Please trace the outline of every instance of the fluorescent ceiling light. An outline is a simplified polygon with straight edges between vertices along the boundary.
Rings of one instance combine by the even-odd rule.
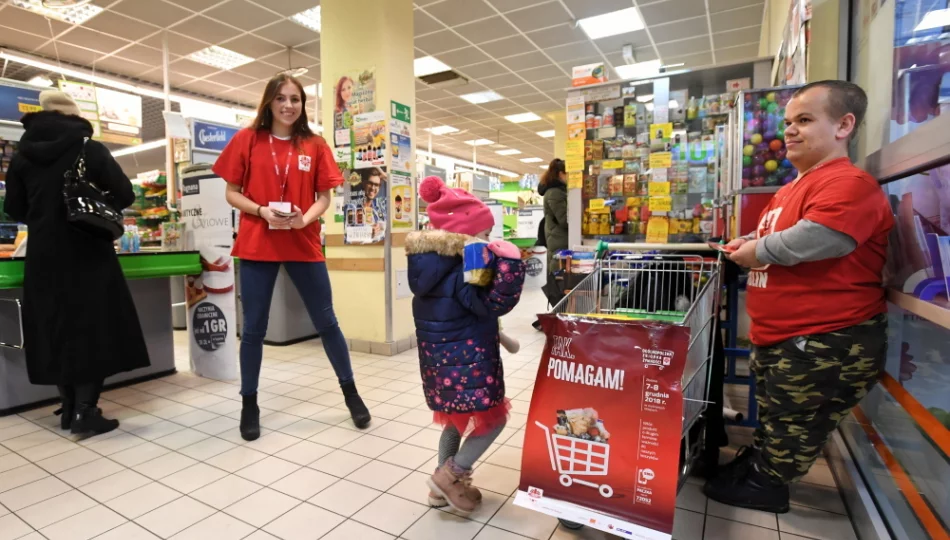
[[[53,86],[53,81],[49,77],[40,75],[32,78],[27,81],[27,85],[28,84],[36,86],[49,87]]]
[[[671,68],[680,67],[685,65],[685,63],[681,62],[679,63],[669,64],[661,66],[663,69],[667,69]]]
[[[644,23],[637,9],[633,7],[579,20],[577,24],[583,29],[590,39],[594,40],[611,36],[633,32],[644,28]]]
[[[425,130],[435,135],[447,135],[447,134],[459,132],[459,129],[447,125],[443,125],[430,128],[425,128]]]
[[[543,170],[547,170],[549,167],[549,165],[542,165],[538,167]]]
[[[167,139],[161,139],[152,141],[138,145],[120,149],[112,152],[113,157],[119,157],[129,155],[146,151],[163,147],[167,145]]]
[[[650,77],[659,75],[661,65],[660,60],[653,60],[651,61],[641,62],[634,64],[615,66],[615,72],[623,79],[634,79]]]
[[[463,99],[471,103],[476,105],[504,99],[505,98],[496,92],[488,90],[459,96]]]
[[[414,59],[414,76],[419,77],[450,71],[451,69],[448,65],[431,56]]]
[[[188,55],[191,60],[213,67],[224,70],[229,70],[252,62],[253,58],[244,55],[218,46],[211,46]]]
[[[505,116],[505,119],[513,123],[522,123],[536,121],[541,120],[541,117],[534,113],[529,112],[527,113],[523,113]]]
[[[641,95],[637,95],[636,97],[636,101],[643,103],[652,102],[654,98],[654,94],[645,94]]]
[[[498,154],[503,156],[507,156],[520,154],[523,153],[519,150],[515,149],[507,149],[503,150],[500,150],[496,152]]]
[[[939,28],[950,25],[950,8],[929,11],[914,29],[915,32]]]
[[[543,159],[535,157],[531,157],[533,158],[525,158],[520,160],[521,162],[526,163],[536,163],[541,162],[544,160]]]
[[[321,16],[321,9],[320,5],[304,11],[291,16],[293,21],[317,33],[321,32],[322,17]]]
[[[555,136],[555,130],[547,130],[543,131],[537,132],[537,136],[538,135],[545,138],[551,138]]]
[[[28,10],[43,16],[48,17],[73,24],[80,25],[105,10],[101,7],[90,4],[59,8],[50,8],[43,5],[41,0],[12,0],[12,5],[24,9]]]
[[[479,139],[475,140],[464,141],[465,143],[471,146],[483,146],[495,144],[495,142],[491,140],[487,139]]]

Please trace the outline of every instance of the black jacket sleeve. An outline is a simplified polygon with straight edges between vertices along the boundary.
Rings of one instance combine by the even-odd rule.
[[[4,212],[16,221],[21,222],[25,222],[29,208],[29,200],[24,180],[19,171],[21,158],[18,156],[14,156],[10,164],[6,177],[6,194],[4,204]]]
[[[130,181],[107,148],[99,142],[90,140],[86,144],[86,158],[88,179],[101,189],[108,191],[112,197],[118,209],[124,209],[130,206],[135,200],[135,195]]]

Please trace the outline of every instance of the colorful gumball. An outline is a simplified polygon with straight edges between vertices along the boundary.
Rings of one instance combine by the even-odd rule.
[[[753,168],[751,167],[743,167],[742,172],[742,177],[744,178],[748,178],[752,176],[753,176]]]
[[[743,177],[742,182],[742,187],[744,188],[751,187],[751,179],[747,177]]]
[[[764,166],[765,170],[769,171],[770,172],[775,172],[778,167],[778,163],[774,160],[769,160],[765,162]]]
[[[776,159],[780,161],[786,160],[785,159],[787,154],[787,150],[783,147],[775,152]]]
[[[765,98],[760,98],[758,102],[758,108],[760,109],[764,109],[768,107],[769,101]]]
[[[762,154],[757,154],[752,157],[753,164],[756,165],[764,165],[765,161],[765,156]]]
[[[774,130],[769,130],[771,131],[767,131],[764,135],[764,138],[767,142],[775,139],[776,137],[776,131]]]
[[[759,128],[761,124],[757,118],[753,118],[746,121],[747,126],[747,131],[753,133],[759,132],[760,130]]]
[[[760,143],[756,144],[754,149],[756,154],[763,154],[769,150],[769,147],[767,143],[761,142],[761,137],[760,139]]]
[[[771,114],[776,114],[779,109],[779,105],[773,102],[768,105],[766,110]]]
[[[774,152],[778,152],[783,146],[783,141],[776,139],[773,138],[769,143],[769,148]]]
[[[765,175],[767,171],[765,166],[761,165],[757,165],[752,168],[753,174],[752,176],[756,177],[759,176],[765,176]]]
[[[773,103],[776,102],[776,93],[774,92],[769,92],[766,96],[766,100]]]
[[[743,154],[746,156],[752,156],[755,150],[755,148],[753,145],[749,144],[750,145],[745,145],[743,149]]]
[[[787,158],[782,161],[781,166],[787,168],[793,168],[793,166],[791,162]]]
[[[751,183],[752,187],[761,187],[765,185],[765,178],[763,177],[756,177],[752,179]]]
[[[743,156],[743,165],[744,167],[748,167],[752,165],[752,158],[749,156]]]
[[[782,184],[788,184],[795,180],[797,176],[797,173],[793,173],[789,175],[782,179]]]
[[[754,133],[750,138],[750,142],[754,145],[758,145],[759,144],[763,141],[763,137],[762,135],[758,133]]]
[[[778,138],[784,140],[785,134],[784,123],[783,125],[779,127],[776,133],[776,138]]]
[[[773,175],[770,175],[766,178],[765,185],[770,186],[777,186],[781,184],[781,179],[777,175],[771,174]]]

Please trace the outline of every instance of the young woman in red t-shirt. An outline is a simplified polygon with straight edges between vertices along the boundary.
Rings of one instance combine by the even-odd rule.
[[[342,184],[343,178],[324,139],[311,131],[305,114],[306,96],[301,83],[290,75],[280,74],[268,82],[253,125],[237,133],[214,164],[213,171],[228,182],[227,201],[244,214],[232,254],[241,260],[240,280],[243,309],[243,330],[240,352],[242,408],[240,430],[244,440],[256,440],[260,434],[257,392],[269,312],[276,279],[282,264],[301,296],[339,381],[354,423],[359,429],[368,426],[371,417],[356,388],[347,345],[333,312],[330,283],[321,244],[319,219],[330,206],[330,190]]]

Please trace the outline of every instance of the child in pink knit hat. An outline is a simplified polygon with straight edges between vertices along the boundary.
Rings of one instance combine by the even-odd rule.
[[[410,287],[414,295],[413,307],[424,393],[429,408],[434,411],[434,421],[444,427],[439,447],[439,467],[429,480],[430,502],[433,506],[449,505],[461,512],[471,512],[481,503],[481,494],[471,483],[472,468],[504,429],[510,405],[505,395],[504,372],[501,364],[499,318],[514,309],[520,299],[525,276],[525,267],[517,248],[505,241],[487,242],[495,217],[483,202],[463,190],[448,188],[439,178],[429,177],[420,184],[419,195],[429,204],[426,210],[434,229],[410,233],[406,243]],[[478,276],[488,279],[466,279],[466,266],[479,266]]]

